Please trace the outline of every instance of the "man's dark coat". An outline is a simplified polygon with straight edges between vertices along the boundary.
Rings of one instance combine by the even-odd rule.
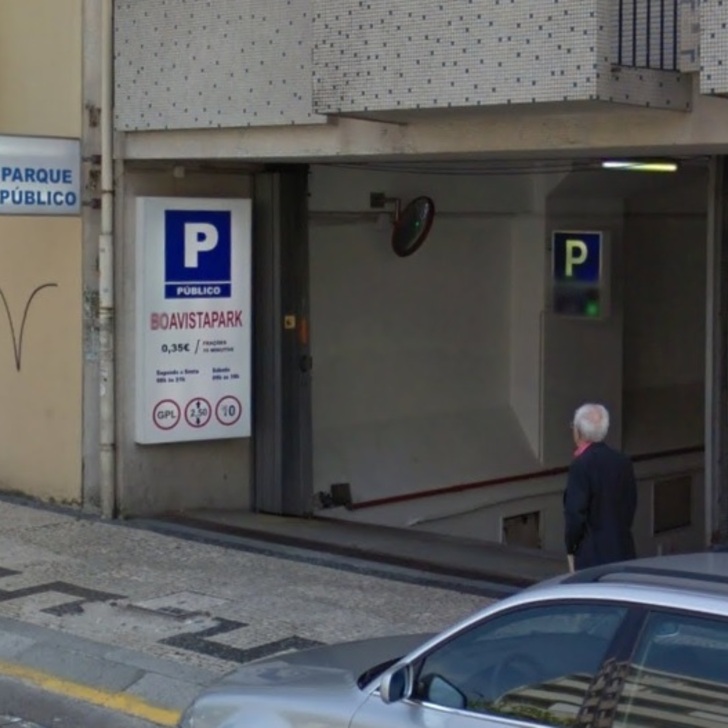
[[[635,558],[635,551],[632,530],[637,501],[637,490],[633,466],[628,457],[603,443],[593,443],[571,462],[564,498],[565,536],[567,553],[574,554],[575,569],[580,569]]]

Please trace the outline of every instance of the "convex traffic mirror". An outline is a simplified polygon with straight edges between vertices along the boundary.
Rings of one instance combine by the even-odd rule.
[[[392,248],[396,255],[403,257],[408,257],[417,251],[425,241],[429,234],[435,217],[435,203],[429,196],[421,196],[414,199],[402,208],[399,198],[388,197],[383,193],[371,193],[370,199],[371,208],[382,208],[388,203],[394,203],[395,210],[391,242]]]
[[[431,229],[435,213],[435,207],[432,199],[424,195],[415,199],[405,206],[395,221],[392,236],[392,248],[399,257],[406,257],[416,252],[423,244]]]

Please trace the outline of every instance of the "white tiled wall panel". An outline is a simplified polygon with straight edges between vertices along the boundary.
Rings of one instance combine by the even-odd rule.
[[[622,68],[611,72],[609,79],[600,89],[600,100],[616,103],[638,105],[647,107],[687,111],[692,108],[693,88],[693,81],[690,75],[677,72],[666,72],[640,68]]]
[[[705,94],[724,95],[728,94],[728,0],[701,0],[700,16],[701,32],[701,46],[700,50],[701,62],[701,92]]]
[[[649,68],[674,68],[681,60],[681,47],[674,46],[687,26],[694,30],[698,0],[376,0],[115,0],[116,44],[116,124],[121,131],[325,123],[328,114],[571,101],[607,101],[685,110],[690,104],[690,80],[672,71],[654,71]],[[722,66],[728,35],[716,22],[709,45],[711,64],[702,73],[717,88],[728,87],[728,75]],[[708,19],[725,16],[724,0],[701,0]],[[637,74],[627,67],[645,67]],[[685,15],[694,21],[686,26]]]
[[[313,0],[314,54],[314,108],[321,113],[423,108],[462,107],[513,103],[595,99],[597,85],[596,47],[599,31],[595,0],[554,0],[534,2],[500,0]]]
[[[319,123],[326,120],[312,112],[311,54],[312,37],[310,0],[115,0],[116,84],[116,125],[121,130],[252,126]]]
[[[700,51],[701,35],[700,8],[701,0],[678,0],[679,14],[679,71],[695,73],[700,71]]]
[[[680,0],[599,0],[600,15],[605,18],[604,24],[609,28],[607,61],[601,68],[598,97],[600,101],[682,111],[691,109],[693,96],[693,77],[675,70],[680,64],[681,15]],[[622,35],[621,49],[619,39]]]
[[[685,90],[689,87],[671,72],[678,66],[679,14],[675,0],[550,0],[421,0],[414,2],[391,0],[313,0],[314,54],[314,109],[321,113],[350,113],[404,109],[459,107],[581,100],[608,100],[670,108],[686,108]],[[644,68],[646,73],[614,75],[611,68],[620,65]],[[665,69],[665,75],[652,73],[650,69]]]

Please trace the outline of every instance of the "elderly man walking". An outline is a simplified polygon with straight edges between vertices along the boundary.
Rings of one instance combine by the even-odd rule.
[[[635,558],[635,550],[632,529],[637,500],[637,489],[632,462],[627,456],[603,443],[609,429],[609,414],[606,408],[597,404],[585,404],[576,411],[573,422],[573,433],[576,450],[569,469],[566,489],[564,493],[565,539],[570,568],[579,569]]]

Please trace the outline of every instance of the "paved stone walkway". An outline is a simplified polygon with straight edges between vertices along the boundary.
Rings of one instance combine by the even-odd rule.
[[[335,642],[390,634],[437,631],[491,601],[470,585],[438,585],[430,576],[387,567],[368,568],[361,563],[282,548],[227,548],[57,511],[0,501],[0,660],[106,691],[123,692],[162,708],[181,709],[201,687],[250,660],[288,650]]]

